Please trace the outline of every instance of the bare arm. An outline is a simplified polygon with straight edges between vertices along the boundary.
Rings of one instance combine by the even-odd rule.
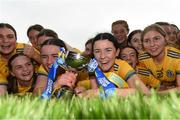
[[[180,75],[177,75],[177,81],[176,79],[177,83],[177,89],[180,93]]]
[[[33,94],[38,94],[38,95],[42,94],[42,93],[44,90],[46,86],[47,82],[47,76],[41,75],[40,74],[37,78],[35,87],[33,91]]]
[[[136,91],[136,89],[132,88],[127,88],[121,89],[117,88],[117,95],[120,96],[127,96],[135,93]]]
[[[97,84],[96,77],[94,76],[90,76],[91,89],[98,89],[98,82]]]
[[[7,93],[7,86],[5,85],[0,85],[0,95],[3,95]]]
[[[72,72],[67,72],[63,74],[58,77],[54,84],[54,89],[57,89],[64,85],[69,87],[73,89],[75,87],[76,79],[77,75]]]
[[[138,88],[139,86],[140,90],[141,91],[146,94],[150,94],[150,91],[149,90],[139,78],[137,75],[134,75],[130,77],[127,82],[129,86],[129,88],[117,88],[117,95],[120,96],[127,96],[131,94],[134,94],[136,92],[136,88]],[[96,80],[96,79],[97,78],[93,77],[89,80],[91,80],[91,87],[92,89],[87,91],[80,95],[90,98],[88,97],[92,97],[99,96],[99,92],[98,87]]]
[[[25,45],[25,47],[23,53],[29,57],[34,59],[34,60],[40,64],[41,64],[40,53],[39,55],[38,51],[36,51],[33,47],[29,45]]]
[[[145,85],[136,74],[134,75],[129,78],[127,82],[130,88],[133,88],[137,89],[137,88],[142,92],[146,94],[150,94],[150,91],[149,90]]]
[[[174,92],[178,92],[179,94],[180,90],[180,75],[177,75],[176,80],[177,86],[174,88],[161,91],[158,91],[159,94],[167,94],[174,91]]]
[[[149,93],[149,91],[147,87],[141,82],[137,75],[133,75],[132,77],[128,79],[128,83],[130,88],[119,88],[115,89],[117,90],[117,95],[120,96],[127,96],[131,94],[134,94],[136,91],[136,81],[140,81],[138,82],[140,85],[141,90],[142,88],[143,93],[147,93],[145,92]],[[84,96],[88,98],[95,97],[99,96],[99,92],[97,82],[95,77],[91,77],[91,85],[92,89],[90,90],[85,91],[83,94],[80,95]]]
[[[100,92],[99,89],[89,89],[91,90],[87,90],[85,91],[80,94],[78,94],[78,96],[87,98],[98,97],[100,96]],[[116,91],[117,89],[117,96],[127,96],[135,93],[137,91],[133,88],[125,88],[121,89],[117,88]]]

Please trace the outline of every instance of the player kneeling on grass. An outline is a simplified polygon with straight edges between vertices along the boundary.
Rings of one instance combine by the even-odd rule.
[[[16,54],[11,57],[8,62],[8,66],[10,71],[10,75],[8,77],[8,93],[16,94],[21,95],[23,95],[28,92],[32,92],[34,88],[36,77],[34,70],[34,67],[31,59],[27,56],[22,53],[18,53],[20,54]]]

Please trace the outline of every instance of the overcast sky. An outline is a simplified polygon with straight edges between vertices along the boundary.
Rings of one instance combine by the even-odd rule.
[[[0,22],[5,22],[13,25],[17,32],[19,42],[26,42],[27,44],[28,39],[26,35],[26,32],[29,26],[35,24],[40,24],[47,28],[51,29],[57,32],[60,38],[67,42],[72,46],[78,48],[82,51],[84,48],[84,44],[88,39],[101,32],[111,32],[111,23],[117,20],[126,20],[128,23],[131,31],[135,29],[142,29],[148,25],[158,21],[166,21],[175,24],[180,28],[180,9],[178,0],[0,0]]]

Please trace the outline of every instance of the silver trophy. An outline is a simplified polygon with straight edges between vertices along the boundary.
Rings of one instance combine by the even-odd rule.
[[[65,73],[65,71],[72,70],[79,71],[83,69],[86,69],[90,60],[90,58],[80,53],[78,53],[71,51],[67,51],[65,54],[65,66],[67,67],[62,66],[64,67],[59,66],[59,68],[57,70],[57,77],[60,73],[61,74]],[[58,98],[61,98],[59,97],[64,96],[65,98],[69,98],[69,97],[71,98],[75,93],[75,91],[67,86],[62,86],[60,89],[55,92],[55,96]]]
[[[73,68],[77,70],[83,70],[81,69],[86,68],[90,60],[91,59],[85,56],[80,53],[78,53],[71,51],[67,51],[65,59],[65,62],[68,68],[71,67],[69,68]]]

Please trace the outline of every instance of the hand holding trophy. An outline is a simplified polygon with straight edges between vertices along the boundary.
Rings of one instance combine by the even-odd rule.
[[[59,55],[58,57],[52,66],[49,71],[48,77],[48,81],[46,87],[46,88],[43,93],[42,92],[41,98],[46,99],[50,99],[52,95],[54,87],[55,89],[59,88],[61,88],[55,91],[55,96],[58,98],[65,94],[69,94],[67,95],[70,96],[74,95],[74,88],[73,90],[76,80],[76,75],[77,77],[76,71],[81,70],[86,67],[89,61],[89,58],[86,57],[79,53],[78,53],[71,51],[67,51],[66,53],[65,49],[61,48],[60,49]]]

